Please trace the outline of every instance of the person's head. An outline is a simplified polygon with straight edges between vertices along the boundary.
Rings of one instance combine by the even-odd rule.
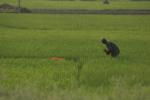
[[[108,43],[106,42],[108,41],[104,38],[100,41],[104,44]]]

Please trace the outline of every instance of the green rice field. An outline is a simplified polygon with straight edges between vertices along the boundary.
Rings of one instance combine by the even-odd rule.
[[[52,8],[50,9],[150,9],[150,2],[148,1],[142,1],[142,0],[138,2],[138,1],[121,0],[109,0],[110,2],[110,4],[109,5],[105,5],[103,4],[103,0],[89,1],[82,1],[78,0],[72,1],[67,1],[59,0],[61,1],[54,0],[50,1],[52,0],[21,0],[21,5],[22,7],[33,8],[48,9]],[[0,4],[6,3],[11,4],[15,6],[19,5],[18,4],[18,0],[0,0]]]
[[[150,15],[75,15],[63,14],[65,15],[53,14],[48,15],[46,14],[9,14],[1,13],[0,16],[0,100],[149,100],[150,98],[150,33]],[[106,47],[99,42],[104,37],[116,43],[120,48],[121,52],[119,58],[113,58],[106,55],[102,50]],[[60,57],[64,60],[57,61],[50,59],[53,57]]]

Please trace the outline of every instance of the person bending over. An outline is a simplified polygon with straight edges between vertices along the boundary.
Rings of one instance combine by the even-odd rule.
[[[108,48],[104,49],[104,52],[108,55],[112,55],[110,56],[115,57],[119,56],[120,51],[118,46],[116,44],[106,40],[104,37],[101,41],[105,46],[106,44],[106,47]]]

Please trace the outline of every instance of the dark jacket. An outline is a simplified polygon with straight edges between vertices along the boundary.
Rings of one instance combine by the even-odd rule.
[[[119,55],[120,51],[117,45],[111,42],[107,42],[106,47],[107,45],[108,52],[112,55],[110,56],[115,57]]]

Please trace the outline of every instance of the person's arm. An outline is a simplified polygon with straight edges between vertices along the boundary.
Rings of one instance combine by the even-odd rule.
[[[107,49],[104,49],[104,51],[108,56],[111,52],[111,47],[109,42],[107,42],[106,45]]]
[[[104,51],[108,56],[110,53],[110,51],[106,49],[104,49]]]

